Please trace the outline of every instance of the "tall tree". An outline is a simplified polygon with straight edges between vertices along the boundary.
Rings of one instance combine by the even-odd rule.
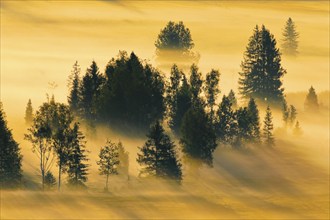
[[[235,109],[237,108],[237,101],[234,91],[231,89],[228,95],[228,98],[230,101],[232,108]]]
[[[81,99],[80,95],[80,86],[81,82],[80,77],[80,67],[78,63],[78,61],[76,61],[73,66],[73,68],[69,77],[68,84],[69,92],[68,101],[70,108],[70,109],[74,114],[78,114],[80,99]]]
[[[96,108],[97,98],[99,97],[102,84],[103,84],[104,80],[103,76],[100,74],[99,69],[95,61],[93,61],[91,65],[87,70],[85,75],[83,76],[80,89],[81,95],[80,107],[82,112],[83,117],[89,121],[94,121],[96,116]]]
[[[313,87],[312,85],[311,88],[309,90],[305,100],[305,106],[304,106],[306,111],[312,112],[318,110],[319,106],[317,95],[314,88]]]
[[[52,131],[51,126],[52,128],[51,122],[52,112],[55,112],[54,108],[56,108],[54,102],[45,102],[36,112],[35,117],[33,123],[30,128],[29,127],[26,135],[25,133],[25,139],[31,142],[32,146],[32,152],[38,157],[39,161],[39,166],[41,177],[42,189],[46,188],[45,187],[45,176],[50,170],[52,166],[55,159],[54,152],[52,146]]]
[[[24,117],[26,125],[31,125],[33,121],[34,116],[33,113],[33,109],[31,99],[29,99],[27,105],[25,112],[25,119]]]
[[[297,55],[298,53],[297,49],[298,47],[298,40],[299,34],[296,30],[296,26],[292,19],[289,17],[286,23],[285,27],[283,31],[282,48],[284,54],[291,55]]]
[[[68,153],[67,165],[68,183],[71,187],[76,188],[84,188],[86,187],[84,183],[87,181],[88,170],[88,166],[87,161],[88,161],[86,153],[84,137],[82,133],[79,129],[79,124],[75,123],[71,132],[70,137],[71,141],[70,142]]]
[[[192,95],[192,99],[193,103],[197,101],[200,94],[202,90],[203,81],[202,79],[202,75],[197,66],[198,65],[193,64],[190,69],[190,78],[189,83],[190,81],[190,87]]]
[[[137,161],[142,167],[140,175],[154,176],[156,177],[167,178],[181,182],[182,177],[181,164],[177,158],[175,151],[175,144],[171,141],[169,136],[165,134],[164,130],[159,121],[158,121],[151,127],[147,136],[148,138],[144,146],[140,147],[140,152],[138,155]]]
[[[234,137],[233,146],[237,148],[243,147],[245,143],[250,142],[252,135],[252,131],[251,120],[249,111],[247,107],[240,107],[240,108],[236,110],[235,115],[237,126],[236,130],[233,130],[236,132]]]
[[[182,146],[182,150],[188,158],[196,159],[212,167],[213,159],[213,153],[217,145],[215,132],[212,124],[209,118],[204,109],[202,105],[193,105],[185,114],[181,125],[181,129],[180,136],[181,134],[180,142]]]
[[[284,122],[285,127],[287,127],[288,123],[289,125],[290,112],[290,108],[289,108],[287,103],[285,99],[283,100],[282,109],[282,118]]]
[[[116,144],[108,140],[105,146],[101,147],[99,154],[99,159],[97,162],[98,166],[99,164],[99,169],[100,175],[104,175],[106,176],[106,180],[105,191],[108,191],[108,185],[109,175],[118,175],[118,165],[120,164],[118,148],[118,144]]]
[[[250,98],[247,109],[248,110],[249,122],[249,123],[251,127],[251,135],[249,139],[251,139],[248,141],[255,143],[259,143],[260,141],[260,126],[259,111],[256,103],[254,99],[252,98]]]
[[[6,119],[5,114],[2,107],[2,103],[0,101],[0,188],[7,188],[16,187],[20,185],[22,176],[22,171],[21,166],[22,157],[18,143],[13,139],[12,133],[10,129],[8,128]]]
[[[180,129],[184,115],[191,107],[192,105],[192,95],[190,87],[186,78],[184,74],[183,73],[181,81],[181,85],[175,95],[175,99],[176,103],[173,105],[169,105],[169,125],[173,132],[178,135],[180,133]]]
[[[217,70],[212,69],[206,76],[204,88],[204,92],[206,97],[207,103],[208,108],[209,106],[210,112],[211,121],[214,122],[214,108],[217,97],[220,92],[219,85],[220,76],[220,72]]]
[[[296,106],[290,105],[289,116],[289,122],[290,126],[293,126],[294,125],[297,118],[297,109],[294,107]]]
[[[273,35],[263,25],[260,30],[257,25],[253,34],[250,38],[248,45],[244,54],[244,59],[241,65],[242,71],[238,74],[240,75],[239,82],[239,90],[241,95],[246,99],[251,97],[269,104],[281,104],[283,100],[282,76],[287,72],[281,65],[281,58],[279,50],[276,46],[276,41]]]
[[[215,127],[217,136],[221,143],[226,144],[232,144],[233,142],[234,137],[236,133],[237,124],[234,112],[232,108],[232,104],[230,101],[229,97],[228,97],[224,95],[218,109],[217,114],[217,120],[216,125]]]
[[[263,135],[265,145],[271,147],[275,145],[275,142],[272,131],[273,131],[272,115],[271,110],[269,106],[267,106],[265,118],[264,120]]]

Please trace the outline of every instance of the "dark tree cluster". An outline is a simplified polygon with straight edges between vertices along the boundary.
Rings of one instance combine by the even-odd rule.
[[[276,39],[264,25],[260,28],[256,26],[251,37],[250,37],[248,45],[244,54],[244,59],[241,65],[242,71],[238,74],[240,75],[239,82],[239,90],[244,99],[254,98],[267,104],[281,106],[284,98],[283,93],[284,89],[282,87],[282,78],[286,71],[281,64],[281,56],[279,50],[276,45]]]
[[[22,157],[18,143],[13,139],[12,131],[8,128],[6,119],[5,114],[2,107],[2,103],[0,101],[0,188],[11,188],[20,186],[21,182],[22,175],[22,171],[21,167]]]

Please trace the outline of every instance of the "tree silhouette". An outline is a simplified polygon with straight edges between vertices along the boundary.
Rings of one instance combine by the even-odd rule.
[[[159,121],[158,121],[151,127],[147,136],[148,138],[143,147],[139,147],[140,151],[138,154],[137,162],[143,167],[141,168],[140,175],[154,176],[156,177],[167,178],[181,182],[182,177],[181,164],[177,158],[175,151],[175,144],[170,140],[169,136],[164,133],[164,130]]]
[[[232,108],[235,109],[239,106],[237,106],[237,101],[234,91],[231,89],[228,95],[228,99],[230,100]]]
[[[22,172],[21,166],[22,157],[18,143],[13,139],[12,133],[10,129],[8,128],[6,119],[5,114],[2,107],[2,103],[0,101],[0,188],[10,188],[19,186],[21,184]]]
[[[207,104],[208,108],[209,106],[210,112],[211,121],[214,122],[214,108],[217,97],[220,92],[219,86],[220,74],[218,70],[216,70],[212,69],[206,76],[204,88],[205,97],[206,97]]]
[[[288,108],[288,105],[285,99],[284,100],[282,106],[282,118],[284,122],[285,127],[287,127],[288,123],[289,125],[290,112],[290,108]]]
[[[98,166],[99,164],[99,169],[100,175],[104,175],[106,176],[106,180],[105,191],[108,191],[108,183],[109,175],[118,175],[118,167],[120,163],[119,156],[119,144],[116,144],[108,140],[105,146],[101,147],[99,154],[99,159],[97,162]]]
[[[282,68],[280,52],[276,46],[276,41],[273,35],[263,25],[260,30],[257,25],[253,34],[250,38],[248,45],[244,54],[244,59],[241,65],[242,71],[238,74],[240,75],[239,82],[239,91],[243,98],[248,99],[251,97],[263,102],[277,105],[282,103],[283,99],[283,91],[281,79],[286,72],[286,70]]]
[[[186,156],[189,158],[195,159],[204,163],[212,167],[213,159],[213,153],[217,145],[215,132],[212,124],[202,105],[198,104],[191,107],[185,114],[181,125],[181,129],[180,136],[181,134],[180,142],[182,146],[182,149]]]
[[[235,116],[234,112],[232,108],[232,104],[230,101],[229,97],[228,97],[224,95],[218,109],[217,114],[217,118],[216,127],[215,125],[217,136],[221,143],[226,144],[232,144],[234,139],[234,137],[236,134],[237,125]]]
[[[283,37],[282,41],[283,41],[282,45],[283,53],[288,55],[292,55],[294,56],[298,54],[297,47],[298,49],[298,40],[299,34],[296,30],[296,28],[295,24],[291,18],[289,16],[289,18],[286,23],[285,27],[283,31]]]
[[[273,129],[272,116],[271,110],[269,106],[267,106],[265,118],[264,120],[263,135],[265,145],[271,147],[275,145],[275,141],[272,133]]]
[[[84,183],[87,181],[88,169],[89,165],[85,163],[88,161],[86,154],[84,137],[82,133],[79,129],[79,124],[75,123],[71,132],[70,137],[70,143],[68,153],[67,165],[68,183],[70,187],[75,188],[84,188],[86,187]]]
[[[73,68],[69,77],[68,85],[69,91],[68,101],[70,108],[71,111],[76,115],[78,115],[79,111],[79,107],[81,99],[80,88],[81,81],[80,78],[80,67],[78,63],[78,61],[77,60],[73,66]]]
[[[293,134],[296,136],[301,136],[303,132],[300,126],[300,125],[299,121],[297,121],[293,130]]]
[[[129,180],[129,152],[126,151],[123,146],[121,142],[118,143],[118,148],[119,160],[120,162],[118,166],[118,172],[120,175],[127,176],[127,180]]]
[[[25,112],[25,119],[24,117],[26,125],[31,125],[33,121],[34,115],[33,116],[33,111],[31,99],[29,99],[27,105]]]
[[[305,110],[310,112],[317,111],[319,108],[318,98],[316,94],[315,90],[312,85],[311,88],[309,90],[305,100]]]
[[[56,185],[56,179],[53,174],[49,171],[48,170],[45,176],[44,183],[46,189],[49,190],[53,189]]]
[[[290,105],[289,114],[289,123],[291,127],[294,125],[297,118],[297,109],[292,105]]]
[[[250,98],[247,109],[248,111],[249,123],[251,127],[251,135],[249,139],[249,141],[255,143],[259,143],[260,141],[260,126],[259,111],[256,103],[254,99],[252,98]]]

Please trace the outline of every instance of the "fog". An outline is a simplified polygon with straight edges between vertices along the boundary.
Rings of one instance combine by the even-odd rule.
[[[137,219],[141,218],[158,219],[164,218],[175,219],[279,219],[283,218],[312,219],[329,217],[329,3],[325,1],[311,2],[306,1],[234,2],[221,1],[217,2],[172,2],[72,1],[1,1],[1,71],[0,96],[7,118],[9,127],[13,130],[14,138],[19,142],[23,156],[23,171],[25,188],[13,191],[1,191],[1,218],[26,219]],[[83,73],[94,59],[103,73],[106,63],[121,50],[134,51],[141,59],[145,59],[167,75],[169,71],[169,65],[163,65],[156,59],[154,43],[160,30],[169,20],[182,21],[191,31],[195,46],[192,50],[200,55],[198,65],[204,75],[213,68],[221,71],[220,84],[221,96],[238,87],[237,81],[244,50],[255,25],[265,24],[280,44],[282,29],[288,17],[292,17],[300,34],[297,57],[282,56],[282,65],[287,71],[283,82],[288,103],[297,106],[298,118],[303,131],[302,136],[294,136],[291,129],[284,130],[280,112],[273,110],[276,144],[273,150],[255,145],[239,151],[219,146],[214,153],[214,167],[201,167],[195,170],[184,165],[182,186],[158,180],[141,181],[138,177],[139,167],[136,161],[137,147],[142,146],[146,139],[142,136],[131,136],[99,126],[94,134],[86,134],[90,169],[87,192],[72,192],[64,186],[62,192],[40,192],[40,177],[37,172],[38,160],[31,150],[31,144],[22,139],[27,128],[24,124],[24,112],[27,101],[30,97],[35,110],[46,98],[46,93],[55,95],[57,101],[66,102],[67,92],[67,79],[75,60],[79,62]],[[109,177],[109,193],[103,193],[105,177],[98,175],[96,162],[99,150],[108,139],[116,142],[121,141],[130,154],[129,181],[124,177]],[[313,114],[304,113],[304,99],[311,84],[316,89],[321,107],[320,112]],[[266,108],[260,107],[260,116],[262,121]],[[56,82],[57,88],[51,88],[49,82]],[[57,176],[57,167],[55,163],[52,170]],[[179,148],[179,141],[175,141]]]

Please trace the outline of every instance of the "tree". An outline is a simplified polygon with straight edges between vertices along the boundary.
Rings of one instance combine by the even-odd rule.
[[[231,89],[228,95],[228,98],[230,102],[233,109],[236,109],[237,107],[237,101],[234,91]]]
[[[25,112],[25,121],[26,125],[31,125],[33,121],[34,116],[33,115],[33,111],[31,99],[29,99],[27,105]]]
[[[142,167],[140,174],[141,175],[153,176],[162,178],[166,178],[180,182],[182,178],[181,164],[177,158],[175,151],[175,144],[170,140],[169,136],[164,133],[164,130],[159,121],[158,121],[151,127],[147,136],[148,138],[144,145],[139,148],[140,152],[138,155],[137,161]]]
[[[169,21],[164,29],[161,30],[155,43],[155,45],[157,49],[157,51],[162,50],[177,50],[188,51],[194,47],[194,45],[189,28],[185,27],[182,21],[181,21],[177,23],[170,21]]]
[[[220,75],[219,71],[217,70],[212,69],[209,73],[207,73],[205,82],[204,91],[206,97],[207,103],[208,108],[209,106],[210,112],[211,121],[214,122],[214,110],[215,102],[219,93],[220,93],[219,85]]]
[[[296,108],[292,105],[290,105],[289,114],[289,123],[291,127],[293,126],[296,120],[298,112],[297,114],[297,112]]]
[[[133,129],[141,131],[147,130],[152,123],[163,118],[165,107],[164,95],[165,89],[165,83],[162,75],[149,64],[145,64],[132,52],[129,57],[126,52],[121,52],[118,58],[110,60],[106,68],[106,80],[101,93],[101,97],[99,101],[99,110],[98,114],[102,122],[116,127],[120,129]]]
[[[250,38],[248,45],[244,54],[244,59],[241,65],[242,71],[238,74],[240,75],[239,82],[239,91],[243,98],[248,99],[251,97],[263,102],[276,105],[281,104],[283,100],[282,78],[286,71],[281,65],[281,58],[279,50],[276,46],[276,41],[273,35],[263,25],[260,30],[257,25],[253,34]]]
[[[80,82],[81,84],[80,77],[80,67],[78,63],[78,61],[77,60],[73,66],[73,70],[71,72],[71,76],[70,74],[68,84],[69,92],[68,101],[70,108],[70,109],[73,113],[77,115],[79,112],[79,105],[81,100],[80,87]]]
[[[300,125],[299,121],[297,121],[293,130],[293,134],[296,136],[301,136],[303,132],[300,126]]]
[[[129,179],[129,153],[130,152],[126,151],[121,142],[118,143],[118,148],[119,160],[120,162],[118,166],[118,173],[121,175],[127,176],[128,181]]]
[[[49,171],[48,170],[45,176],[44,183],[46,187],[46,189],[50,190],[54,188],[56,185],[56,180],[53,174]]]
[[[282,118],[284,122],[285,127],[287,127],[287,126],[289,123],[290,113],[290,109],[288,107],[286,100],[284,99],[282,106]]]
[[[259,111],[256,103],[254,99],[252,98],[250,98],[247,109],[248,111],[249,123],[251,127],[251,135],[249,139],[250,142],[255,143],[259,143],[260,141],[260,126]]]
[[[119,159],[118,144],[116,144],[108,140],[105,146],[101,147],[99,155],[99,159],[97,162],[98,166],[99,164],[99,169],[100,175],[104,175],[106,176],[106,180],[105,191],[108,191],[108,183],[109,175],[118,175],[118,166],[120,163]]]
[[[216,132],[217,136],[221,143],[226,144],[231,144],[233,143],[234,135],[236,134],[236,130],[237,126],[234,112],[232,109],[232,104],[230,101],[229,97],[228,97],[224,95],[218,109],[217,114],[217,120],[215,128],[216,128]]]
[[[181,85],[178,90],[176,94],[174,95],[175,99],[175,102],[168,106],[169,108],[169,121],[168,123],[173,132],[178,135],[180,132],[182,121],[184,114],[191,108],[192,104],[192,95],[191,90],[186,77],[183,74],[181,81]]]
[[[241,107],[235,111],[235,117],[237,125],[236,129],[233,131],[235,132],[233,144],[234,147],[239,148],[243,146],[246,142],[250,142],[250,141],[252,138],[252,129],[251,122],[250,113],[247,107]]]
[[[311,88],[310,88],[305,100],[305,110],[310,112],[317,111],[319,107],[318,99],[314,88],[313,87],[312,85]]]
[[[272,129],[273,131],[272,115],[271,110],[269,106],[267,106],[265,119],[264,119],[263,136],[265,145],[271,147],[275,145],[274,136],[273,138]]]
[[[51,102],[46,102],[42,104],[36,112],[35,117],[33,123],[30,128],[29,127],[26,135],[25,133],[25,139],[31,142],[32,146],[32,152],[38,157],[39,161],[39,166],[41,177],[42,187],[43,191],[45,187],[45,176],[50,170],[53,164],[55,157],[54,152],[52,146],[52,137],[51,122],[52,112],[54,112],[55,104],[52,100]]]
[[[96,117],[96,107],[97,99],[100,95],[101,87],[104,81],[104,77],[100,74],[99,69],[95,61],[94,60],[88,69],[87,69],[86,73],[82,79],[80,91],[81,95],[80,108],[82,112],[82,116],[90,122],[95,121]]]
[[[298,54],[297,47],[298,49],[298,40],[299,34],[296,30],[296,28],[295,24],[291,18],[289,16],[289,18],[286,23],[285,27],[283,31],[283,37],[282,41],[283,41],[282,45],[283,53],[289,55],[294,55],[294,56]]]
[[[198,65],[193,64],[190,69],[190,78],[189,83],[190,81],[190,86],[192,97],[192,101],[193,103],[197,101],[200,94],[202,90],[203,81],[202,79],[202,75],[197,66]]]
[[[0,101],[0,188],[9,188],[16,187],[20,185],[22,176],[22,171],[21,166],[22,157],[18,143],[13,139],[12,133],[10,129],[8,128],[5,114],[2,107],[2,103]]]
[[[84,188],[86,187],[84,183],[87,181],[88,169],[89,165],[85,163],[88,161],[86,154],[84,137],[80,130],[79,129],[79,124],[75,123],[71,132],[70,137],[71,141],[69,142],[71,143],[69,147],[68,154],[67,165],[68,183],[71,187],[76,188]]]
[[[193,105],[185,114],[181,126],[181,136],[180,141],[182,148],[182,150],[188,158],[195,159],[204,163],[212,167],[213,159],[213,153],[217,145],[215,132],[212,124],[208,116],[205,111],[201,105]]]

